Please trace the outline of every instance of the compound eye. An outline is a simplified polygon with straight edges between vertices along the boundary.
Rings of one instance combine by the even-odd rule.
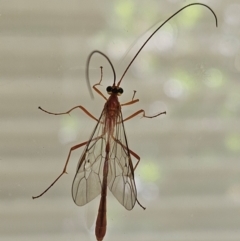
[[[123,89],[121,88],[118,89],[118,93],[120,96],[123,92]]]
[[[106,90],[110,95],[112,92],[112,87],[110,86],[109,85],[106,89]]]

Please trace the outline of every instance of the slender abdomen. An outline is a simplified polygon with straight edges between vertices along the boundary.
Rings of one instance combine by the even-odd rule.
[[[104,237],[106,232],[107,222],[106,212],[107,210],[106,205],[107,187],[108,166],[109,154],[109,141],[106,146],[106,157],[104,162],[103,173],[103,177],[101,194],[101,198],[99,207],[98,212],[97,220],[96,221],[95,234],[98,241],[102,241]]]

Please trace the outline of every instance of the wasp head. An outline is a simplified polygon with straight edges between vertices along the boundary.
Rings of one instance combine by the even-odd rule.
[[[119,87],[115,86],[108,86],[106,89],[106,90],[109,95],[113,94],[117,94],[119,96],[123,93],[123,89]]]

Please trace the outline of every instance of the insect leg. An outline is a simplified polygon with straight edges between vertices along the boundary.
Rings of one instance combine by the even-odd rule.
[[[123,104],[120,105],[123,106],[124,106],[133,104],[139,101],[139,99],[134,99],[136,92],[134,89],[134,93],[131,101],[127,102]]]
[[[129,150],[129,153],[137,159],[137,162],[133,168],[132,161],[130,164],[132,171],[133,172],[134,172],[138,165],[140,161],[140,156],[139,156],[134,152],[127,147],[128,146],[123,145],[121,141],[116,139],[116,138],[112,136],[113,139],[124,148],[128,153]]]
[[[128,117],[123,120],[123,122],[127,121],[127,120],[131,119],[141,113],[143,113],[143,116],[141,117],[148,118],[154,118],[160,115],[165,114],[166,114],[166,111],[159,113],[153,116],[147,116],[145,115],[145,111],[141,109],[141,110],[138,111]]]
[[[133,102],[135,95],[137,91],[135,90],[134,89],[134,91],[132,99]]]
[[[133,104],[139,101],[139,99],[134,99],[136,100],[132,100],[128,102],[121,104],[121,106],[124,106]]]
[[[119,144],[128,152],[137,159],[137,162],[133,168],[133,164],[130,158],[129,163],[129,164],[132,174],[134,180],[134,172],[136,169],[140,161],[140,156],[139,156],[134,152],[131,150],[126,146],[121,143],[122,142],[118,140],[112,136],[113,139]],[[140,207],[141,207],[145,210],[146,208],[139,202],[137,198],[136,199],[136,200]]]
[[[65,165],[62,172],[54,181],[49,187],[40,194],[36,196],[31,197],[34,199],[41,197],[44,194],[59,180],[62,175],[66,173],[67,175],[67,171],[66,171],[68,163],[70,158],[71,152],[87,144],[90,141],[85,141],[87,142],[84,142],[80,144],[76,145],[72,147],[71,148],[68,155]]]
[[[100,80],[97,84],[93,85],[93,89],[101,96],[106,100],[107,100],[107,96],[106,98],[103,93],[95,86],[97,86],[101,85],[101,83],[103,75],[103,68],[104,67],[100,66],[101,72],[101,76]]]
[[[76,106],[72,108],[69,110],[70,111],[59,113],[55,113],[47,111],[40,107],[38,107],[39,109],[49,114],[56,115],[58,115],[71,114],[69,113],[75,109],[79,108],[86,114],[93,119],[97,121],[99,120],[96,118],[82,106]]]

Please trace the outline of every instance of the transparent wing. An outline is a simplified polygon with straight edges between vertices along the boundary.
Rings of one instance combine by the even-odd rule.
[[[77,205],[82,206],[89,202],[99,195],[101,191],[103,176],[103,167],[106,156],[106,150],[105,152],[108,134],[109,136],[109,144],[110,148],[108,164],[109,163],[107,182],[109,188],[117,199],[126,209],[131,210],[134,206],[137,198],[137,194],[134,177],[133,167],[130,154],[128,147],[124,126],[122,120],[122,114],[120,113],[114,124],[114,128],[113,133],[104,126],[106,115],[105,111],[103,111],[97,124],[91,136],[88,144],[87,144],[78,164],[76,174],[73,181],[72,188],[72,196],[74,201]]]
[[[106,135],[104,132],[104,128],[103,123],[104,123],[105,115],[104,111],[103,111],[97,124],[85,148],[77,166],[77,170],[73,181],[72,188],[72,197],[75,203],[80,206],[84,205],[92,200],[101,193],[101,187],[103,171],[103,157],[102,153],[105,153],[106,139],[105,141]]]
[[[114,133],[112,139],[113,139],[111,148],[110,157],[110,164],[108,180],[108,186],[111,191],[116,198],[126,209],[131,210],[134,206],[136,202],[137,196],[137,192],[135,183],[134,178],[134,171],[132,162],[129,150],[125,131],[122,117],[122,113],[120,113],[117,123],[116,122]]]

